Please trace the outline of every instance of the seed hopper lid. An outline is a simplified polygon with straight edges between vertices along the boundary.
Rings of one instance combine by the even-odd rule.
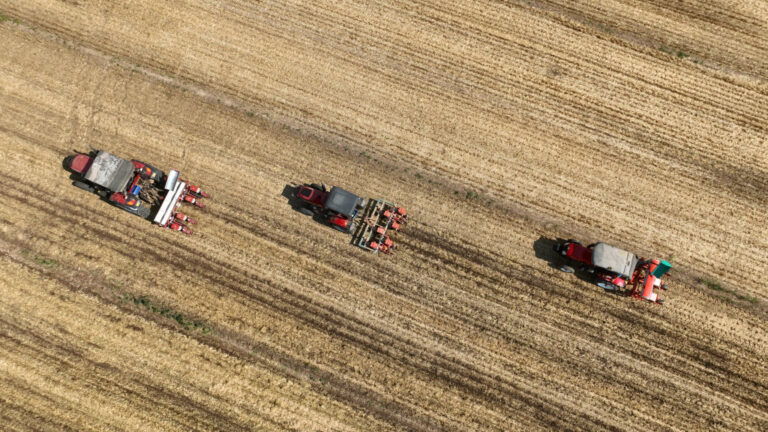
[[[594,246],[592,258],[593,265],[618,274],[628,278],[633,274],[639,258],[634,254],[604,243],[598,243]]]

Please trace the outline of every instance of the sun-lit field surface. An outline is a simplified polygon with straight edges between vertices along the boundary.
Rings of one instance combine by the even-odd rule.
[[[187,1],[0,0],[0,381],[0,430],[291,430],[300,431],[457,430],[768,430],[768,289],[763,285],[768,263],[768,7],[764,2],[634,1]],[[211,193],[207,209],[188,211],[199,221],[190,237],[156,227],[72,186],[62,159],[90,146],[178,171]],[[349,238],[293,210],[284,194],[287,185],[315,181],[403,204],[412,216],[395,256],[376,256],[349,244]],[[609,241],[639,254],[673,260],[664,307],[614,295],[552,267],[554,238]]]

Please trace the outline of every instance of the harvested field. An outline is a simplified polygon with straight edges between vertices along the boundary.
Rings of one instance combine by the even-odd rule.
[[[768,268],[768,9],[763,2],[643,1],[602,0],[593,2],[205,1],[124,2],[0,0],[0,185],[4,202],[0,209],[0,420],[4,430],[293,430],[297,431],[460,430],[768,430],[768,292],[762,279]],[[63,157],[90,146],[180,171],[213,195],[191,237],[157,228],[74,187],[62,165]],[[348,238],[292,210],[283,194],[286,184],[317,180],[402,203],[413,216],[396,257],[376,257],[350,245]],[[648,256],[675,258],[664,307],[607,294],[593,285],[551,267],[551,240],[562,236],[607,241]]]

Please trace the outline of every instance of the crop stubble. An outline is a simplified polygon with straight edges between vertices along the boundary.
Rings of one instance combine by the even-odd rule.
[[[25,424],[20,396],[40,413],[38,430],[48,421],[77,428],[131,427],[125,411],[157,421],[144,427],[307,429],[577,429],[762,428],[766,421],[765,321],[758,307],[731,305],[681,279],[663,309],[608,296],[577,280],[561,276],[534,255],[534,241],[574,229],[674,258],[681,268],[696,269],[765,302],[759,271],[766,259],[764,210],[766,95],[761,84],[676,60],[641,46],[595,37],[595,29],[533,9],[486,5],[371,2],[367,4],[246,2],[129,4],[101,11],[97,5],[40,1],[0,6],[25,24],[0,26],[9,53],[2,60],[3,209],[5,293],[17,290],[2,314],[11,325],[3,337],[8,396],[1,409],[17,428]],[[180,169],[216,195],[195,236],[188,239],[148,226],[69,187],[60,159],[89,144]],[[407,203],[417,221],[403,237],[404,249],[394,261],[368,256],[290,209],[281,194],[286,182],[320,180]],[[210,323],[214,334],[203,336],[147,316],[96,288],[116,279],[123,289]],[[92,286],[37,280],[49,273],[99,274]],[[99,326],[101,337],[82,330],[85,323],[113,316],[145,329],[139,336],[120,323]],[[29,262],[19,244],[58,263],[54,270]],[[98,395],[98,401],[65,414],[61,408]],[[44,320],[20,319],[43,307],[51,311]],[[94,372],[112,382],[76,381]],[[199,368],[198,350],[207,351],[207,368]],[[50,355],[50,366],[24,360]],[[466,190],[480,191],[477,201],[463,199]],[[125,348],[131,345],[155,347],[137,352]]]

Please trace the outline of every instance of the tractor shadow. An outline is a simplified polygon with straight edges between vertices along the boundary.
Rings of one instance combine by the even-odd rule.
[[[595,279],[594,275],[584,270],[580,270],[580,267],[578,263],[571,262],[567,259],[563,257],[554,250],[554,246],[568,240],[560,238],[553,239],[541,236],[533,243],[534,255],[540,259],[547,262],[548,266],[560,272],[563,266],[570,266],[575,270],[574,275],[581,280],[591,284],[595,284]]]
[[[296,196],[298,191],[299,185],[295,184],[286,184],[283,190],[281,195],[288,200],[289,205],[297,212],[302,206],[300,199]]]

